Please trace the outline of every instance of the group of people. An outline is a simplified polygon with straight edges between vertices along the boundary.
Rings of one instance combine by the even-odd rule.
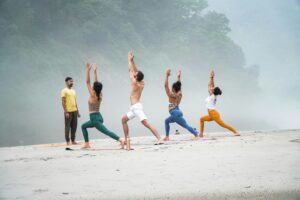
[[[89,106],[90,120],[82,124],[81,128],[85,142],[83,148],[85,149],[90,148],[88,132],[87,129],[95,127],[98,130],[106,135],[119,142],[122,148],[126,147],[127,150],[131,150],[128,123],[128,121],[137,117],[143,125],[151,131],[156,138],[156,145],[162,144],[166,141],[170,140],[169,136],[171,123],[176,123],[189,131],[196,139],[204,137],[204,121],[214,121],[223,127],[228,129],[236,136],[240,136],[236,129],[224,122],[217,111],[216,106],[217,96],[221,95],[222,91],[219,87],[215,87],[214,82],[214,71],[211,71],[208,86],[208,92],[209,94],[206,100],[206,107],[208,111],[208,114],[200,118],[200,132],[199,132],[188,124],[184,118],[182,112],[179,108],[182,99],[181,80],[181,71],[178,72],[177,81],[172,84],[172,88],[169,87],[169,78],[171,74],[171,70],[169,68],[166,72],[166,76],[164,85],[166,93],[169,99],[169,103],[168,107],[170,115],[165,121],[165,138],[161,139],[160,135],[157,130],[149,121],[143,110],[143,106],[140,100],[144,87],[144,75],[136,66],[133,53],[129,51],[128,56],[128,65],[129,75],[131,82],[131,87],[130,100],[131,104],[130,109],[122,118],[122,123],[124,134],[124,138],[121,138],[115,133],[105,127],[103,118],[100,112],[99,112],[102,99],[102,83],[98,80],[96,64],[86,63],[86,84],[89,94],[88,104]],[[64,110],[65,126],[65,138],[67,145],[74,144],[78,144],[75,140],[75,135],[77,127],[77,118],[80,117],[76,101],[76,93],[73,88],[73,81],[71,77],[65,78],[66,86],[61,92],[62,104]],[[91,84],[90,72],[93,68],[94,82]],[[71,141],[70,138],[70,132],[71,134]]]

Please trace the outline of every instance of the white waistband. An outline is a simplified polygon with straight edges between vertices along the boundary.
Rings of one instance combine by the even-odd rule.
[[[133,107],[141,107],[143,105],[139,102],[137,103],[136,103],[130,106]]]

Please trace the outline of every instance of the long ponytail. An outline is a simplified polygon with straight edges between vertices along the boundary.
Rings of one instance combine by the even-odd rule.
[[[98,82],[99,81],[95,81],[93,87],[94,90],[98,99],[99,102],[100,99],[100,95],[103,87],[102,83]]]

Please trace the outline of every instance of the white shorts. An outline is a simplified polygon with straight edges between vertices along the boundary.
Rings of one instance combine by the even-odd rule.
[[[138,117],[140,121],[142,121],[146,119],[147,119],[146,115],[144,114],[143,107],[141,103],[137,103],[135,104],[130,107],[130,111],[126,114],[129,120],[134,119],[132,118]]]

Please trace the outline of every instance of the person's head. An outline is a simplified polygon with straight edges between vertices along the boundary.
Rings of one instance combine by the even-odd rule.
[[[173,83],[172,88],[172,92],[179,93],[177,92],[181,91],[181,82],[179,81],[177,81]]]
[[[73,85],[73,79],[70,77],[66,77],[65,80],[67,87],[71,88]]]
[[[93,85],[93,90],[95,91],[96,95],[98,98],[98,100],[100,100],[100,96],[103,86],[101,82],[95,81]]]
[[[220,95],[222,95],[222,91],[219,87],[215,87],[213,91],[213,93],[215,96]]]
[[[144,75],[141,71],[137,71],[134,77],[135,77],[135,79],[139,82],[143,80],[144,79]]]

